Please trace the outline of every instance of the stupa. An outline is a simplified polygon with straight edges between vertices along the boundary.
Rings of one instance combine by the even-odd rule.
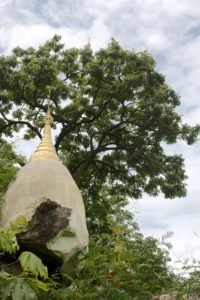
[[[28,221],[27,230],[19,235],[18,240],[22,249],[31,251],[40,256],[47,265],[51,267],[51,263],[55,267],[61,265],[64,272],[69,270],[72,262],[79,252],[87,248],[88,242],[88,233],[86,225],[85,212],[84,206],[80,191],[68,170],[61,162],[52,143],[51,130],[52,119],[50,111],[50,105],[48,105],[48,110],[45,119],[45,123],[42,140],[26,165],[19,170],[14,181],[10,184],[5,195],[5,200],[1,212],[0,226],[4,227],[8,227],[10,223],[22,216]]]

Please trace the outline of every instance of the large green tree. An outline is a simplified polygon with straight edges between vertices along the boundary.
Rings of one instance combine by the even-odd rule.
[[[74,48],[66,49],[60,40],[60,36],[55,36],[37,49],[31,48],[25,49],[15,48],[10,56],[0,56],[0,134],[10,136],[25,127],[24,138],[30,139],[36,136],[41,137],[41,131],[43,124],[43,116],[47,109],[47,104],[45,99],[51,89],[52,111],[56,132],[55,147],[62,157],[82,191],[90,219],[100,218],[101,208],[94,217],[93,213],[95,205],[99,205],[111,212],[113,203],[105,202],[103,194],[106,185],[110,196],[138,198],[145,192],[154,196],[161,192],[168,198],[186,195],[184,161],[181,155],[167,155],[163,146],[167,143],[175,143],[179,140],[185,140],[190,144],[195,141],[199,132],[199,126],[192,127],[182,123],[181,116],[176,112],[176,108],[180,103],[179,98],[175,92],[166,84],[164,76],[157,71],[155,62],[148,52],[136,52],[122,49],[116,41],[112,40],[106,49],[101,49],[94,53],[89,45],[81,49]]]

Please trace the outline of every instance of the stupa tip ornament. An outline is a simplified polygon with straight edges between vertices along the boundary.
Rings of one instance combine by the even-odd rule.
[[[45,122],[42,139],[40,143],[35,151],[32,155],[30,159],[30,161],[37,160],[59,160],[59,158],[53,145],[52,141],[51,130],[51,126],[53,122],[53,119],[51,115],[50,108],[50,101],[49,99],[48,109],[45,118]]]

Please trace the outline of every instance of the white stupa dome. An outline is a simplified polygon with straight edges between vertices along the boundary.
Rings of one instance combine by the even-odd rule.
[[[0,222],[2,227],[8,227],[11,221],[15,221],[18,217],[22,216],[27,219],[29,228],[25,239],[35,239],[42,243],[44,239],[48,249],[55,252],[58,256],[62,257],[64,262],[68,261],[73,256],[88,246],[88,233],[86,225],[84,205],[81,194],[76,184],[68,170],[60,161],[57,155],[51,139],[51,116],[49,110],[48,111],[45,124],[43,137],[41,142],[29,161],[17,174],[15,179],[10,185],[5,195],[5,200],[1,212],[1,218]],[[72,234],[69,236],[60,233],[66,230]],[[44,208],[44,216],[41,215],[41,204]],[[48,204],[45,209],[45,203]],[[58,214],[62,214],[61,218]]]

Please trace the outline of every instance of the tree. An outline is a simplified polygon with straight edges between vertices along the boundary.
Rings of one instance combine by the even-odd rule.
[[[116,41],[112,40],[106,49],[101,49],[95,53],[88,45],[82,49],[65,49],[59,36],[55,36],[37,49],[31,48],[25,49],[15,48],[10,56],[0,56],[0,103],[1,107],[0,116],[0,135],[12,136],[16,132],[26,128],[23,138],[30,139],[36,136],[40,137],[43,124],[43,116],[47,109],[45,100],[50,88],[52,101],[52,114],[57,135],[55,142],[56,149],[72,174],[82,192],[86,206],[89,230],[105,230],[107,215],[113,212],[118,204],[122,207],[128,204],[126,198],[140,198],[144,192],[154,196],[161,192],[168,198],[186,195],[185,182],[186,176],[184,168],[184,161],[181,155],[166,155],[164,145],[168,143],[175,143],[179,140],[184,140],[191,145],[196,139],[199,132],[199,126],[192,127],[186,124],[182,124],[181,116],[176,112],[176,107],[180,104],[179,97],[165,82],[165,77],[156,70],[155,60],[145,51],[137,53],[131,50],[123,50]]]
[[[0,119],[0,133],[9,136],[23,128],[27,128],[23,138],[30,139],[36,136],[41,137],[41,129],[43,125],[42,117],[47,109],[45,99],[50,88],[53,103],[52,108],[52,113],[57,134],[55,142],[56,149],[64,158],[74,178],[84,194],[90,195],[85,200],[94,203],[97,199],[102,187],[106,184],[110,186],[110,194],[120,194],[135,198],[141,197],[143,192],[154,196],[161,192],[168,198],[186,195],[184,162],[181,155],[167,155],[163,146],[166,142],[170,144],[184,139],[191,145],[196,139],[199,132],[199,126],[192,127],[186,124],[182,124],[181,116],[175,110],[180,103],[178,95],[165,83],[165,77],[156,70],[155,62],[147,51],[137,53],[132,50],[125,50],[113,39],[106,49],[101,49],[95,53],[88,45],[81,49],[65,49],[59,36],[55,36],[37,49],[31,48],[25,49],[15,48],[10,56],[0,56],[0,102],[1,106]]]

